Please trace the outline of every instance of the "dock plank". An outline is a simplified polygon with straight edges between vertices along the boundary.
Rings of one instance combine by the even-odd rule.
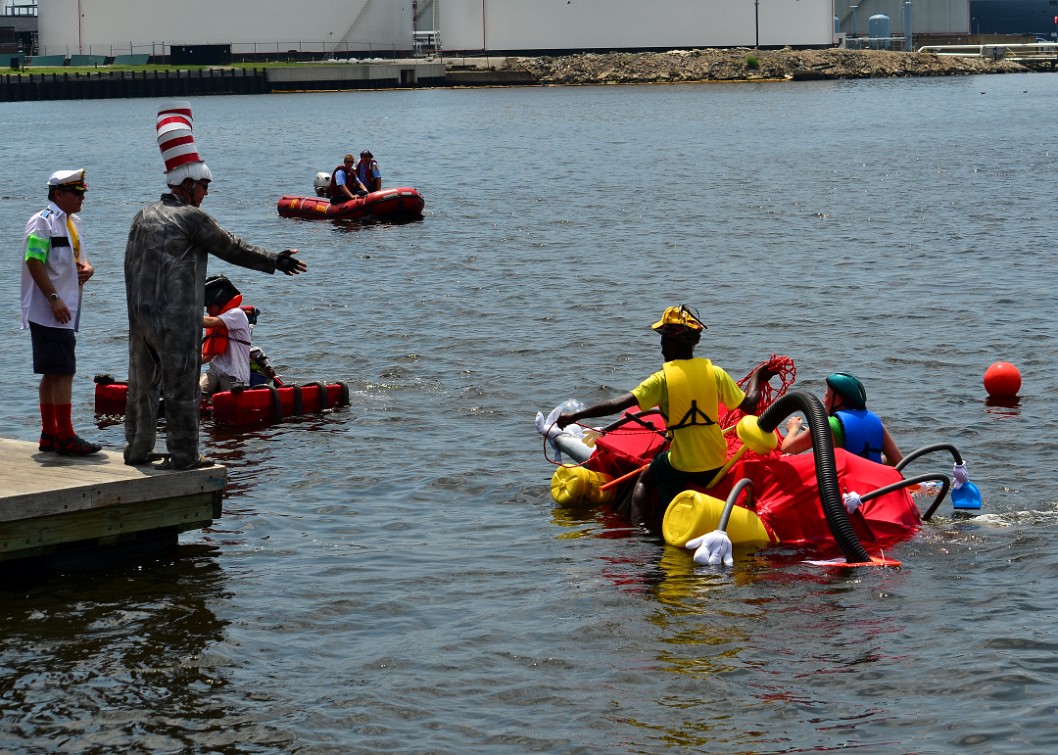
[[[38,451],[35,443],[0,439],[0,452],[9,461],[0,475],[0,523],[37,516],[45,516],[140,500],[176,497],[223,490],[226,483],[226,469],[218,465],[202,469],[179,471],[160,470],[157,465],[136,467],[125,465],[121,452],[107,451],[87,457],[62,456]]]
[[[36,443],[0,438],[0,451],[6,458],[5,468],[0,473],[0,561],[41,557],[73,544],[107,545],[146,536],[169,535],[208,526],[221,515],[221,504],[227,480],[226,468],[218,465],[201,469],[178,471],[160,469],[157,464],[137,467],[125,466],[121,452],[109,451],[82,457],[40,453]]]

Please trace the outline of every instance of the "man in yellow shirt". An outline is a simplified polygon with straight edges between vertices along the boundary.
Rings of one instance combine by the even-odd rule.
[[[726,462],[727,446],[719,422],[719,404],[751,414],[756,414],[761,384],[772,376],[764,364],[751,374],[747,392],[743,392],[726,371],[703,358],[696,358],[693,353],[705,327],[697,315],[685,305],[668,307],[652,328],[661,335],[663,367],[629,392],[578,411],[561,414],[557,421],[559,428],[586,418],[611,415],[636,406],[643,411],[658,405],[665,418],[671,440],[668,450],[659,454],[639,478],[633,491],[629,514],[633,522],[645,524],[650,529],[658,529],[667,506],[675,495],[693,485],[705,487]],[[658,491],[657,506],[653,505],[652,492]]]

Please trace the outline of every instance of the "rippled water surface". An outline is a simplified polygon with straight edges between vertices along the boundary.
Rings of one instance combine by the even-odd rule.
[[[793,84],[490,89],[198,98],[193,102],[198,146],[216,176],[205,206],[231,231],[272,250],[298,246],[311,271],[297,279],[265,276],[214,261],[263,312],[254,337],[288,380],[348,380],[353,404],[345,410],[238,434],[204,426],[204,450],[229,466],[230,489],[214,529],[183,535],[175,558],[4,589],[0,597],[0,751],[19,753],[690,752],[1050,753],[1058,747],[1054,593],[1058,582],[1055,463],[1054,147],[1051,138],[1058,77],[1039,75]],[[788,548],[739,555],[733,570],[713,571],[598,512],[556,508],[534,415],[572,397],[593,401],[630,389],[661,363],[651,323],[665,306],[682,301],[699,308],[709,327],[700,350],[739,377],[773,352],[796,359],[800,388],[819,393],[830,370],[854,370],[905,451],[941,440],[958,444],[986,498],[986,515],[967,521],[942,516],[896,550],[901,570],[822,571]],[[152,100],[4,104],[0,212],[9,263],[0,285],[7,387],[0,436],[34,440],[39,416],[27,334],[18,330],[18,269],[23,223],[43,203],[45,177],[56,168],[86,166],[91,187],[82,215],[95,268],[78,347],[74,421],[86,436],[120,449],[122,427],[93,418],[92,375],[126,372],[123,245],[133,214],[163,190]],[[387,185],[416,185],[428,200],[423,222],[347,227],[278,218],[274,201],[283,193],[309,193],[314,173],[367,146],[379,158]],[[988,406],[980,378],[996,360],[1015,362],[1025,379],[1018,406]]]

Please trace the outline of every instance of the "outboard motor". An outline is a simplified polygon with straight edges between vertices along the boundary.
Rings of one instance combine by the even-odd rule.
[[[331,174],[324,172],[318,172],[315,177],[314,182],[314,186],[315,192],[318,197],[323,197],[327,196],[331,178]]]

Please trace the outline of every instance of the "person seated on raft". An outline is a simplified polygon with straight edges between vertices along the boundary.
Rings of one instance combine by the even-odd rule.
[[[735,407],[748,414],[756,414],[761,383],[766,383],[774,374],[762,364],[751,375],[745,394],[726,371],[705,358],[695,357],[693,352],[705,327],[698,315],[685,305],[669,307],[652,327],[661,337],[663,368],[646,379],[632,391],[577,411],[561,414],[556,421],[560,428],[587,418],[611,415],[636,406],[642,411],[658,406],[666,420],[671,441],[668,449],[657,455],[635,483],[626,514],[632,522],[644,524],[653,531],[659,530],[665,510],[675,495],[692,486],[707,487],[727,460],[727,444],[719,423],[720,403],[729,409]],[[658,492],[655,506],[652,494]]]
[[[357,177],[355,169],[355,157],[351,154],[346,154],[343,159],[343,163],[335,168],[332,172],[328,192],[332,204],[340,204],[364,196],[369,193]]]
[[[200,386],[203,393],[210,396],[219,391],[229,391],[236,386],[250,386],[250,370],[251,329],[248,316],[240,306],[243,298],[237,288],[224,275],[216,275],[207,279],[205,286],[205,302],[207,313],[203,318],[203,325],[206,329],[202,347],[202,362],[209,364],[208,370],[200,377]]]
[[[261,385],[283,385],[277,374],[270,364],[269,358],[260,347],[254,346],[250,350],[249,355],[250,363],[249,367],[250,371],[250,387],[255,387]],[[251,326],[255,324],[252,320]]]
[[[377,161],[374,160],[372,153],[368,150],[363,150],[360,154],[360,158],[355,167],[357,178],[366,189],[370,192],[380,191],[382,188],[381,173]]]
[[[894,465],[900,462],[902,454],[878,415],[866,408],[866,392],[864,386],[853,374],[837,371],[826,378],[826,389],[823,401],[824,407],[828,415],[835,446],[876,462]],[[781,452],[793,454],[808,450],[812,444],[811,433],[800,416],[794,416],[786,421],[787,434],[781,446]]]

